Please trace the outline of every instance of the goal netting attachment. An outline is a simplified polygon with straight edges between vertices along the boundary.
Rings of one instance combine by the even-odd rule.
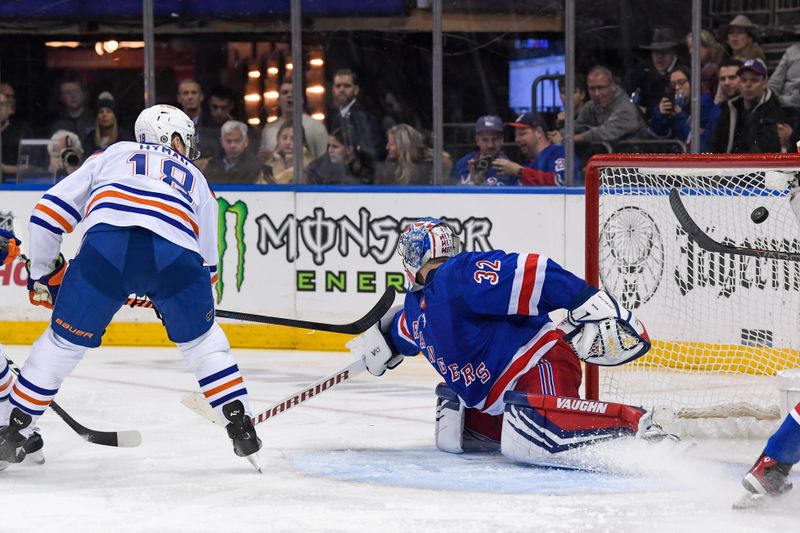
[[[587,376],[588,396],[655,409],[655,419],[671,431],[700,436],[767,436],[779,424],[778,391],[773,380],[779,370],[800,367],[800,261],[745,254],[748,249],[800,253],[800,225],[790,206],[790,189],[775,190],[765,187],[765,172],[781,172],[791,180],[800,170],[800,154],[738,156],[674,155],[599,156],[592,159],[587,169],[587,193],[586,230],[587,280],[611,292],[644,323],[654,344],[650,353],[630,364],[591,371]],[[672,190],[697,228],[727,252],[713,251],[698,244],[679,221],[669,201]]]

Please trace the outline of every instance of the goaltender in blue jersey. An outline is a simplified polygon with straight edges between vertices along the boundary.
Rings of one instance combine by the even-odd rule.
[[[135,124],[137,142],[119,142],[91,156],[81,167],[46,192],[35,207],[29,225],[28,291],[31,303],[53,309],[50,326],[34,344],[27,360],[6,397],[0,398],[0,468],[21,461],[31,446],[26,444],[37,435],[35,424],[54,398],[66,376],[76,367],[87,349],[99,346],[107,326],[131,293],[149,296],[161,315],[168,335],[195,373],[201,390],[227,430],[236,454],[245,457],[259,469],[257,453],[261,446],[251,421],[247,390],[225,335],[215,320],[212,286],[217,276],[217,203],[202,173],[192,162],[199,154],[193,121],[177,108],[158,104],[141,112]],[[71,232],[81,222],[86,230],[77,257],[68,265],[60,251],[63,234]],[[8,376],[4,361],[0,365],[0,376]]]
[[[600,365],[622,365],[645,354],[651,345],[643,325],[606,292],[598,290],[545,256],[531,253],[511,253],[502,251],[462,252],[458,238],[443,220],[425,217],[406,228],[397,245],[410,286],[403,307],[393,309],[377,324],[347,345],[357,357],[365,357],[368,370],[377,376],[398,365],[405,357],[421,353],[445,381],[437,387],[436,445],[444,451],[461,453],[469,441],[500,443],[503,454],[523,462],[570,465],[576,461],[575,449],[600,441],[623,436],[665,437],[642,408],[580,399],[581,360]],[[549,317],[550,311],[568,309],[567,319],[557,326]]]

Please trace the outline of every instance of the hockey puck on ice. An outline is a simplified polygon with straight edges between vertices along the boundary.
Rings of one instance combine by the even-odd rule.
[[[757,224],[761,224],[767,219],[769,215],[769,211],[764,207],[758,207],[752,211],[751,216],[752,221]]]

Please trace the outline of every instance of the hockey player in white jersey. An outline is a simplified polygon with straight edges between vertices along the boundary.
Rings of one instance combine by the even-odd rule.
[[[31,304],[53,308],[50,326],[36,342],[6,401],[0,405],[0,462],[17,463],[26,455],[23,445],[64,380],[81,360],[87,348],[97,347],[109,322],[131,293],[149,296],[162,316],[167,333],[195,372],[200,388],[226,428],[237,456],[247,457],[259,469],[257,453],[261,445],[251,421],[247,390],[225,335],[215,321],[212,285],[217,280],[217,203],[205,179],[191,160],[199,156],[194,124],[181,110],[169,105],[156,105],[141,112],[135,124],[136,142],[118,142],[88,158],[82,167],[46,192],[36,206],[29,223],[28,291]],[[79,253],[69,266],[60,251],[62,237],[82,221],[86,229]]]
[[[422,353],[445,381],[437,387],[436,446],[446,452],[459,453],[468,448],[468,441],[499,444],[503,455],[522,462],[566,466],[584,466],[580,448],[624,436],[637,436],[656,440],[666,436],[640,407],[579,399],[581,376],[580,360],[599,365],[619,365],[640,357],[651,347],[644,326],[606,292],[598,290],[543,255],[499,251],[461,252],[458,238],[443,220],[425,217],[406,228],[397,246],[411,287],[402,309],[392,309],[379,323],[347,345],[357,357],[364,357],[369,371],[377,376],[401,363],[404,357]],[[547,315],[557,309],[568,309],[567,319],[558,326]]]

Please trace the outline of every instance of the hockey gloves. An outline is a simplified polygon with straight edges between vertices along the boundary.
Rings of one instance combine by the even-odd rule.
[[[615,366],[627,363],[647,353],[651,346],[649,337],[642,323],[628,310],[623,307],[608,293],[588,286],[579,296],[574,307],[568,313],[567,317],[558,327],[566,332],[564,338],[571,346],[581,360],[593,364],[603,366]]]
[[[8,230],[0,229],[0,265],[5,265],[10,263],[16,259],[20,252],[19,247],[21,243],[21,240],[14,236],[14,234]]]
[[[380,330],[379,324],[375,324],[362,334],[349,341],[346,346],[357,359],[364,358],[367,370],[372,374],[376,376],[380,376],[384,374],[387,369],[393,369],[403,361],[404,355],[393,353],[386,340]]]
[[[35,280],[30,277],[30,260],[25,264],[28,271],[28,279],[27,286],[29,293],[30,304],[43,306],[51,310],[55,301],[67,267],[67,263],[62,254],[59,254],[50,273]]]

